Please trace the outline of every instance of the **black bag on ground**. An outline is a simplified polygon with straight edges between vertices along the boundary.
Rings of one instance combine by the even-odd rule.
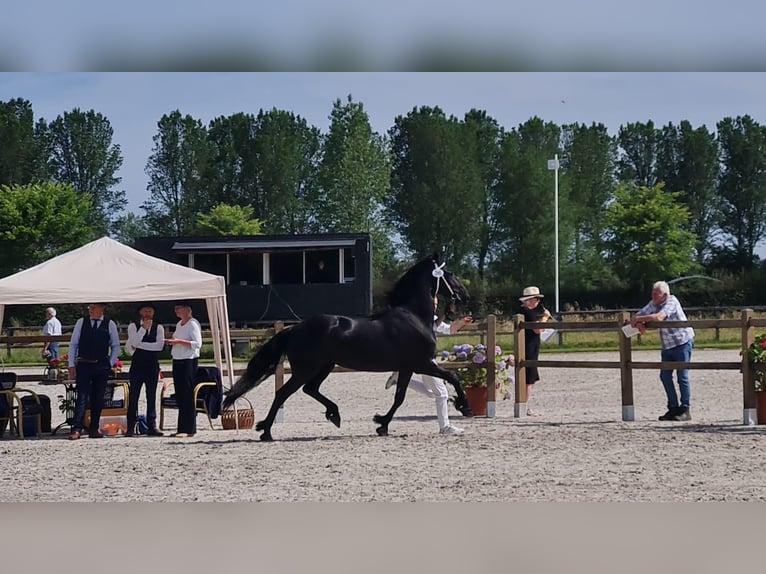
[[[43,433],[51,433],[51,408],[50,397],[43,394],[37,394],[40,402],[39,405],[33,396],[22,396],[21,400],[24,418],[24,432],[25,436],[32,436],[36,435],[36,419],[35,415],[39,412],[41,415],[41,429]]]

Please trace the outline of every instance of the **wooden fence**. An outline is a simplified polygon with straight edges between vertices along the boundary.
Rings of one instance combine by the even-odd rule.
[[[514,343],[515,373],[515,398],[514,415],[519,418],[526,417],[527,401],[525,367],[603,369],[620,369],[622,404],[622,421],[634,421],[633,369],[680,369],[739,370],[742,374],[743,404],[743,425],[756,425],[756,398],[754,377],[747,359],[747,349],[754,339],[756,328],[766,328],[766,318],[754,318],[752,309],[741,310],[739,319],[710,319],[652,322],[646,324],[647,329],[690,326],[696,329],[738,329],[740,333],[742,356],[741,360],[728,362],[672,362],[632,361],[632,341],[622,333],[621,327],[629,322],[631,314],[626,311],[621,312],[616,320],[606,321],[562,321],[554,323],[525,322],[522,315],[514,315],[512,332]],[[525,356],[524,329],[541,329],[555,327],[559,333],[571,331],[592,332],[614,332],[619,339],[619,359],[615,361],[568,360],[528,360]],[[496,317],[489,314],[483,322],[465,326],[456,336],[474,335],[479,337],[481,342],[491,349],[495,346],[498,334]],[[285,327],[283,322],[277,322],[273,329],[232,331],[232,341],[240,340],[248,346],[265,340]],[[39,335],[0,337],[0,343],[12,346],[29,346],[51,340],[68,342],[70,336],[47,337]],[[488,399],[487,416],[494,417],[496,412],[495,365],[494,360],[486,363]],[[275,390],[283,386],[285,375],[291,372],[289,363],[283,362],[278,366],[275,376]],[[473,368],[477,366],[467,362],[445,362],[439,364],[448,369]],[[25,375],[18,380],[38,380],[39,376]],[[337,367],[332,372],[350,372],[347,368]],[[203,332],[203,340],[210,342],[210,332]],[[121,342],[126,339],[121,334]],[[235,376],[242,372],[237,370]]]
[[[728,362],[661,362],[633,361],[631,339],[622,334],[621,327],[630,322],[630,313],[623,311],[617,321],[589,322],[559,322],[554,324],[538,322],[524,322],[523,315],[514,315],[514,339],[516,366],[515,417],[525,417],[527,399],[524,367],[581,368],[595,369],[600,368],[615,368],[620,370],[622,398],[622,421],[634,421],[633,369],[679,369],[741,370],[742,374],[743,402],[743,425],[756,425],[756,400],[754,376],[747,358],[747,349],[754,339],[756,327],[766,327],[766,319],[753,317],[753,309],[741,310],[740,319],[712,319],[651,322],[645,324],[648,329],[692,326],[696,329],[738,328],[741,334],[741,360]],[[593,331],[617,331],[619,339],[619,361],[593,361],[525,360],[523,329],[539,329],[552,327],[560,331],[578,330]]]

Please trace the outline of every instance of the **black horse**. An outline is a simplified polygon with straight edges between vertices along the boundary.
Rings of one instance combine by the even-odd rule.
[[[327,407],[325,417],[340,428],[341,419],[337,405],[319,392],[319,387],[336,365],[359,371],[387,372],[400,371],[393,405],[385,415],[376,414],[372,420],[380,425],[376,430],[380,436],[388,435],[388,426],[394,414],[404,400],[409,381],[413,373],[426,374],[447,380],[454,386],[457,394],[454,405],[466,416],[473,416],[455,372],[440,368],[433,360],[437,348],[433,327],[433,299],[435,294],[445,294],[464,302],[468,293],[462,283],[434,256],[421,260],[406,272],[388,295],[387,309],[368,318],[355,319],[344,316],[317,315],[278,333],[263,345],[249,362],[246,371],[226,394],[223,409],[230,407],[236,399],[258,385],[274,373],[283,355],[287,355],[293,376],[277,391],[267,417],[256,424],[256,430],[262,431],[261,440],[272,440],[271,429],[278,410],[287,398],[303,386],[303,391]]]

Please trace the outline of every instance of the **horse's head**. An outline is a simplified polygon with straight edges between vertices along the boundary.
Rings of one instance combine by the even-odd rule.
[[[463,283],[459,280],[455,274],[446,270],[444,270],[443,280],[439,282],[437,286],[438,290],[437,293],[448,297],[453,301],[465,304],[468,301],[469,297],[467,290]]]
[[[466,303],[468,297],[467,290],[460,280],[451,272],[445,268],[445,264],[440,259],[437,253],[433,256],[424,258],[408,270],[396,284],[388,296],[389,305],[393,307],[406,306],[414,310],[428,319],[429,323],[432,317],[433,297],[439,295],[449,298],[454,301]]]

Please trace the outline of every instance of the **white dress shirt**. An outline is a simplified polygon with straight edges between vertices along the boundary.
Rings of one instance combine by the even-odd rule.
[[[131,322],[128,327],[128,339],[125,344],[125,352],[132,357],[136,349],[140,349],[157,352],[162,351],[165,343],[164,338],[164,329],[162,325],[157,323],[156,342],[147,342],[141,341],[148,331],[142,326],[137,328],[135,322]]]

